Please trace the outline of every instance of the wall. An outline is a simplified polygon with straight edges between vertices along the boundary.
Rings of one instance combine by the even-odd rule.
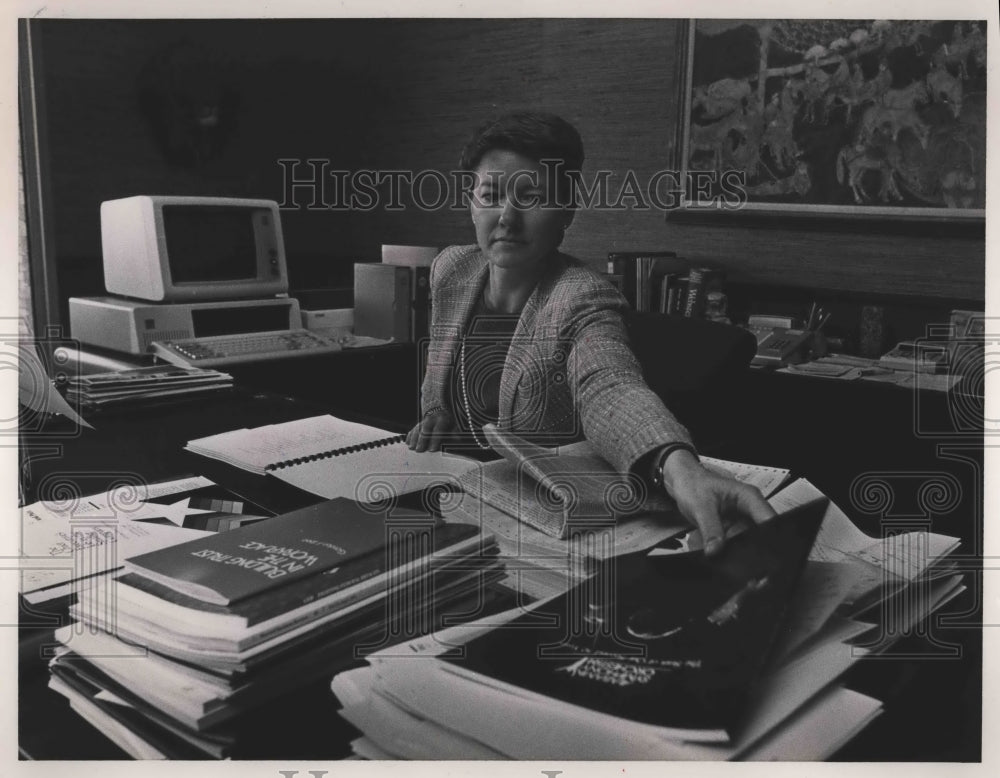
[[[63,296],[103,293],[98,206],[102,200],[142,193],[246,196],[282,199],[283,174],[277,159],[328,158],[331,167],[352,168],[365,159],[367,130],[380,120],[373,113],[382,103],[377,21],[353,20],[324,23],[296,20],[152,21],[45,20],[36,27],[44,81],[53,230],[60,288]],[[187,109],[186,98],[211,100],[213,88],[234,96],[231,129],[219,151],[196,164],[173,163],[165,155],[140,107],[139,95],[144,69],[178,45],[183,46],[173,84],[178,111]],[[283,218],[292,283],[300,287],[321,286],[340,279],[372,232],[363,216],[332,211],[292,212]]]
[[[394,24],[393,55],[388,66],[397,89],[385,111],[391,115],[378,127],[380,163],[387,166],[419,164],[451,170],[474,127],[490,116],[517,108],[545,109],[562,115],[577,126],[585,140],[587,171],[611,170],[610,190],[620,189],[625,171],[631,169],[643,183],[666,165],[672,154],[670,85],[677,76],[671,54],[676,25],[670,20],[565,20],[436,22],[431,30],[416,22]],[[618,248],[660,248],[669,240],[661,211],[581,212],[566,237],[565,250],[602,265],[608,251]],[[466,214],[446,214],[441,220],[410,211],[384,217],[384,234],[393,240],[438,243],[473,240]]]
[[[672,161],[678,73],[675,52],[680,23],[674,20],[518,19],[510,20],[416,20],[46,21],[41,23],[57,262],[63,294],[101,294],[98,206],[101,200],[138,193],[224,194],[283,198],[280,158],[328,158],[333,168],[451,169],[471,130],[485,117],[516,107],[542,108],[562,114],[577,125],[585,139],[588,171],[611,169],[613,192],[628,169],[643,183]],[[568,234],[564,248],[599,267],[611,249],[676,249],[693,259],[722,260],[734,281],[825,288],[872,294],[907,294],[970,300],[983,300],[984,258],[982,240],[932,236],[890,236],[672,223],[656,209],[581,213]],[[446,210],[360,213],[299,209],[283,215],[293,286],[307,288],[346,283],[354,260],[376,258],[382,242],[444,244],[472,241],[467,215]],[[210,54],[210,66],[192,80],[225,82],[239,98],[233,130],[218,155],[190,168],[168,162],[137,107],[138,76],[153,57],[180,40]]]
[[[393,50],[398,53],[386,66],[395,90],[378,129],[380,162],[389,166],[419,163],[444,169],[454,162],[469,131],[480,118],[517,107],[543,108],[563,115],[579,127],[588,153],[586,171],[612,170],[611,192],[620,190],[625,170],[632,170],[643,185],[673,159],[679,71],[675,52],[681,24],[675,20],[569,20],[545,21],[400,23],[394,25]],[[712,260],[727,266],[730,281],[752,284],[773,284],[883,295],[910,295],[975,301],[984,299],[985,256],[982,239],[942,236],[924,229],[920,234],[856,234],[840,225],[826,229],[784,229],[716,223],[686,224],[665,221],[662,210],[581,212],[568,234],[564,249],[602,267],[607,252],[620,249],[671,249],[695,260]],[[379,226],[387,242],[470,242],[472,233],[461,217],[434,218],[412,211],[383,218]]]

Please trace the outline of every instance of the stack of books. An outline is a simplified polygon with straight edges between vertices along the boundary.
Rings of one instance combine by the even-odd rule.
[[[182,758],[259,755],[244,734],[257,729],[262,716],[271,718],[290,693],[353,663],[364,654],[405,638],[433,631],[444,614],[456,608],[475,611],[487,596],[487,585],[501,576],[494,543],[473,527],[444,524],[426,514],[395,510],[387,520],[371,507],[345,500],[332,500],[250,526],[130,558],[121,577],[81,593],[70,612],[78,621],[55,633],[62,646],[51,663],[50,687],[67,697],[73,706],[132,756]]]
[[[352,745],[357,756],[376,759],[818,760],[831,756],[881,713],[881,701],[844,687],[837,679],[856,662],[881,651],[963,590],[962,576],[948,566],[956,539],[918,531],[881,539],[866,536],[808,482],[799,479],[772,497],[778,517],[730,537],[726,553],[715,559],[666,543],[615,561],[566,594],[521,611],[438,634],[368,658],[368,665],[335,675],[331,685],[342,706],[341,715],[363,733]],[[428,656],[425,662],[402,661],[416,653]]]
[[[199,396],[233,388],[233,380],[230,375],[216,370],[168,365],[159,365],[115,372],[76,376],[69,379],[66,390],[66,397],[69,402],[85,410],[96,411],[116,407],[125,407]]]

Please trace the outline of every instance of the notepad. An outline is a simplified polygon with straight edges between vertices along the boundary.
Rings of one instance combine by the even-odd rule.
[[[457,477],[479,466],[479,462],[464,457],[438,452],[413,452],[406,446],[404,436],[371,426],[347,421],[331,415],[325,415],[278,424],[236,430],[190,441],[186,450],[259,474],[270,474],[287,483],[326,499],[344,497],[361,502],[377,502],[437,485],[457,488]]]

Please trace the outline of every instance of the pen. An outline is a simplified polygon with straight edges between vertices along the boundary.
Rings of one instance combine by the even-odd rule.
[[[813,325],[816,311],[816,305],[815,300],[812,304],[807,322],[806,329],[811,330]]]
[[[815,329],[816,333],[820,331],[829,319],[833,313],[827,312],[821,319],[817,325]],[[822,308],[819,313],[822,315]]]

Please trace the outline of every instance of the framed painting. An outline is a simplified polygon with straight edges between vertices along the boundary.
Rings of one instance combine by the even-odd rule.
[[[681,78],[678,166],[685,184],[684,213],[736,211],[748,214],[864,217],[981,222],[984,218],[986,168],[986,46],[985,21],[730,20],[689,20],[681,37]]]

